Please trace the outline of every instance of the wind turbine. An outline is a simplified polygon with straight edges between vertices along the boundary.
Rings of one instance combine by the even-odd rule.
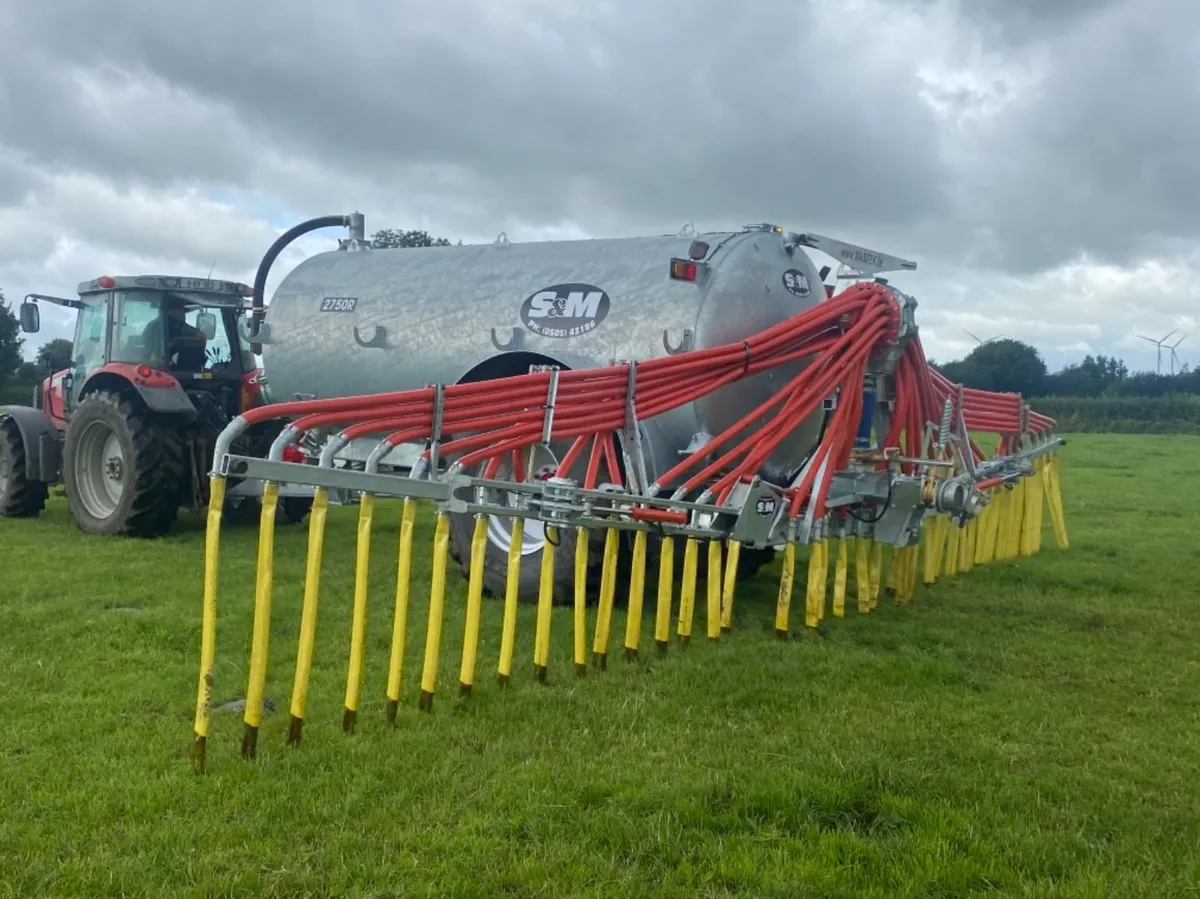
[[[1002,338],[1002,335],[997,335],[987,339],[988,340],[982,340],[968,330],[964,328],[964,332],[966,333],[981,346],[993,342]]]
[[[1157,349],[1156,374],[1161,374],[1162,348],[1168,338],[1174,334],[1177,329],[1173,329],[1158,340],[1141,335],[1136,335],[1144,339],[1151,343],[1156,345]]]
[[[1176,342],[1168,347],[1170,350],[1170,364],[1172,377],[1176,372],[1175,366],[1180,362],[1176,349],[1188,335],[1186,333],[1180,336]]]

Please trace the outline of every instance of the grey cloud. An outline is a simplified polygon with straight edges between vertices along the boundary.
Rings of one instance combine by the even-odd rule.
[[[315,25],[318,6],[300,4],[285,16],[259,15],[247,8],[144,6],[116,21],[109,12],[64,3],[38,5],[23,21],[26,44],[60,43],[64,54],[90,66],[117,59],[141,66],[198,97],[237,110],[246,158],[260,145],[320,159],[345,171],[369,171],[381,186],[420,187],[440,177],[444,193],[474,207],[480,217],[509,214],[532,221],[581,220],[592,230],[630,221],[679,221],[701,216],[721,221],[787,216],[850,225],[863,211],[846,197],[861,197],[878,220],[901,228],[942,203],[935,119],[916,96],[911,73],[820,49],[818,22],[802,5],[758,3],[730,12],[729,4],[661,1],[579,19],[562,13],[539,29],[503,28],[479,13],[495,4],[396,4],[363,17],[347,4],[338,16]],[[245,169],[225,176],[243,182]]]
[[[593,234],[695,224],[705,227],[769,219],[841,235],[933,264],[952,260],[1028,274],[1087,253],[1122,262],[1154,252],[1160,240],[1197,240],[1200,127],[1180,111],[1196,108],[1200,5],[1193,0],[963,0],[955,5],[909,0],[916,13],[956,10],[962,46],[974,39],[1003,66],[1041,67],[1033,87],[998,87],[999,112],[987,118],[942,120],[922,99],[916,69],[926,55],[924,46],[874,46],[830,4],[661,0],[583,5],[486,0],[380,4],[296,2],[282,8],[262,4],[127,2],[119,10],[79,0],[13,0],[7,12],[10,54],[0,61],[0,135],[50,169],[84,168],[125,183],[204,182],[272,190],[285,205],[314,215],[348,206],[389,209],[440,222],[454,237],[516,219],[534,225],[574,221]],[[943,96],[959,115],[982,102],[973,91],[950,87]],[[956,56],[957,45],[929,47],[930,55]]]

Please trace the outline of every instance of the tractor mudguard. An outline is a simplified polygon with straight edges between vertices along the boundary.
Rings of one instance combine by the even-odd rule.
[[[51,418],[39,409],[26,406],[0,406],[0,421],[10,419],[15,423],[25,448],[26,460],[26,476],[29,480],[52,484],[57,482],[61,457],[60,448],[60,433]]]
[[[146,366],[127,363],[109,363],[90,376],[83,388],[82,395],[101,389],[116,387],[118,379],[137,391],[148,409],[155,413],[196,415],[196,409],[176,378],[164,372]]]

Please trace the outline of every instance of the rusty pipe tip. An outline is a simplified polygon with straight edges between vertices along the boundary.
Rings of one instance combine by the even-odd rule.
[[[244,759],[251,760],[256,757],[258,730],[256,726],[245,724],[241,745],[241,754]]]
[[[302,736],[303,719],[292,714],[289,721],[289,725],[287,737],[287,745],[292,747],[300,745]]]
[[[498,685],[502,688],[506,688],[508,686],[509,678],[509,674],[499,673],[497,676],[497,681]]]
[[[582,678],[586,677],[587,671],[587,667],[586,663],[575,663],[574,668],[577,678]]]
[[[460,682],[459,691],[460,697],[466,698],[471,696],[472,692],[472,684]]]
[[[196,735],[192,748],[192,758],[194,773],[201,774],[205,773],[206,751],[206,737],[200,735]]]
[[[386,718],[389,724],[395,724],[399,706],[399,699],[389,699],[387,701],[385,710]]]
[[[787,640],[789,636],[789,630],[785,628],[784,629],[776,628],[775,633],[778,639],[783,640]]]
[[[607,652],[597,652],[593,654],[593,663],[600,671],[606,671],[607,667]]]
[[[544,684],[548,682],[548,673],[547,666],[535,664],[534,669],[535,680],[540,683]]]
[[[732,625],[721,625],[720,629],[722,633],[727,634],[731,633],[732,629]]]
[[[418,706],[419,710],[428,712],[432,711],[434,692],[422,689],[419,697]]]
[[[668,653],[669,647],[669,641],[663,640],[656,640],[655,642],[658,650],[658,654],[665,657]]]
[[[357,710],[346,708],[344,711],[342,724],[344,732],[352,735],[355,731],[357,720]]]
[[[690,634],[685,635],[679,635],[679,641],[681,648],[688,648],[690,644]]]
[[[638,652],[637,648],[625,647],[625,656],[626,660],[631,662],[636,660],[638,656]]]

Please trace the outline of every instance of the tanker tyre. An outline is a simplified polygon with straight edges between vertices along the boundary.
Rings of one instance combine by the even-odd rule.
[[[79,527],[88,533],[152,538],[167,533],[176,518],[180,503],[180,487],[185,475],[184,445],[177,428],[159,419],[135,399],[112,391],[98,391],[85,397],[70,421],[64,446],[63,477],[70,509]]]
[[[304,497],[285,497],[280,499],[278,506],[277,520],[293,525],[302,523],[310,512],[314,500]]]
[[[558,530],[558,540],[554,552],[554,586],[553,597],[555,605],[569,605],[574,603],[574,560],[576,535],[573,529]],[[507,546],[499,539],[493,525],[489,522],[489,537],[485,549],[483,586],[487,594],[502,599],[506,593],[508,558]],[[461,566],[464,576],[469,578],[471,547],[475,526],[475,515],[466,513],[460,514],[452,513],[450,517],[450,546],[448,556]],[[543,550],[539,548],[524,553],[521,563],[518,592],[520,602],[533,604],[537,602],[539,591]],[[603,544],[603,535],[601,531],[599,540],[592,534],[589,556],[588,583],[589,602],[593,602],[598,593]]]
[[[19,429],[11,419],[0,422],[0,517],[22,518],[38,516],[44,508],[48,493],[48,485],[39,481],[30,480],[26,474],[26,449]]]

